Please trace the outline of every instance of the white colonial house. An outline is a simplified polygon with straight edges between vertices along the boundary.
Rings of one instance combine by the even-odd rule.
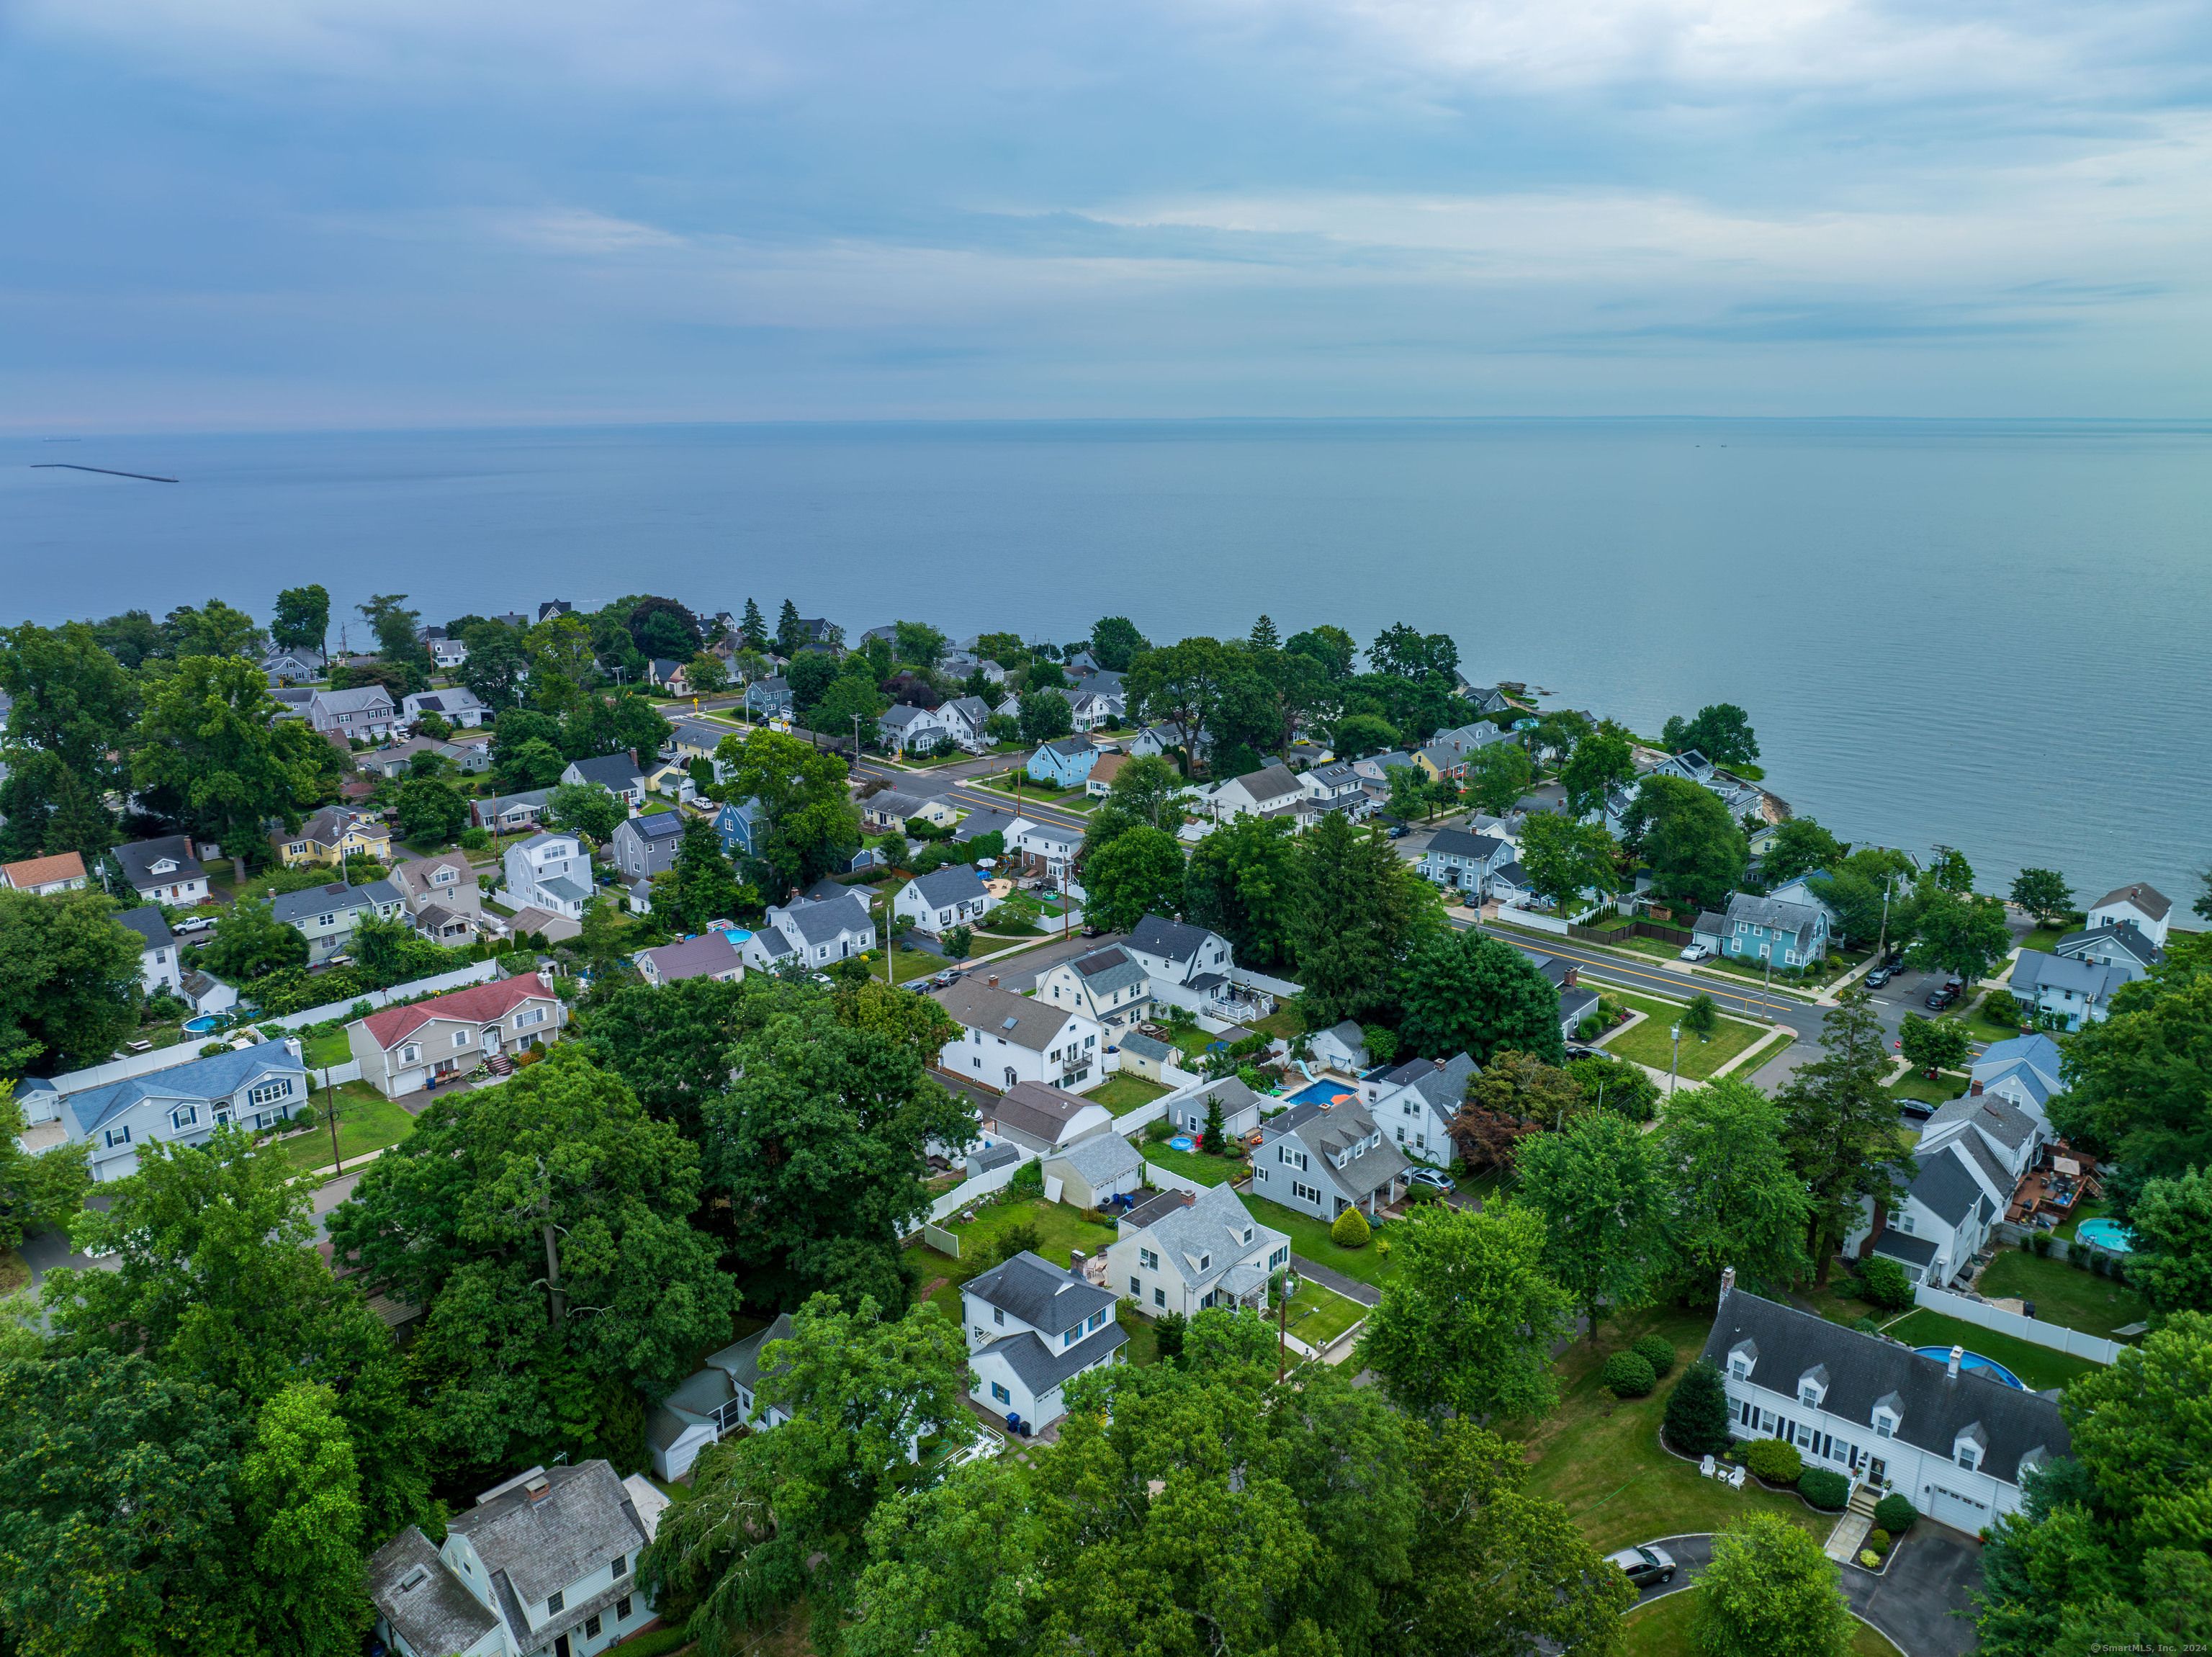
[[[1908,1346],[1771,1301],[1735,1288],[1733,1269],[1725,1272],[1714,1323],[1700,1356],[1720,1370],[1730,1408],[1730,1431],[1739,1440],[1776,1438],[1794,1444],[1808,1465],[1826,1466],[1856,1483],[1905,1495],[1920,1513],[1971,1535],[2021,1507],[2023,1475],[2070,1451],[2070,1435],[2056,1402],[1964,1367],[1958,1347],[1942,1358],[1920,1355]]]
[[[2021,949],[2013,963],[2008,981],[2011,994],[2042,1026],[2073,1033],[2110,1016],[2112,1000],[2121,989],[2145,974],[2143,968],[2124,953],[2114,952],[2118,958],[2111,961]]]
[[[2139,882],[2108,892],[2087,911],[2086,927],[2090,930],[2132,923],[2154,947],[2162,948],[2166,942],[2172,908],[2171,901],[2148,885]]]
[[[1128,1338],[1115,1318],[1115,1295],[1090,1280],[1079,1265],[1057,1269],[1033,1252],[1024,1251],[963,1285],[963,1316],[974,1381],[971,1391],[978,1407],[1030,1429],[1047,1428],[1066,1413],[1062,1388],[1078,1374],[1113,1363]]]
[[[962,1031],[961,1036],[943,1049],[939,1067],[994,1088],[1010,1090],[1024,1081],[1075,1087],[1103,1074],[1103,1030],[1099,1021],[1086,1014],[968,978],[930,993]]]
[[[162,989],[181,996],[181,967],[175,941],[158,905],[148,905],[120,913],[116,917],[119,924],[137,934],[141,941],[142,984],[148,996]]]
[[[1194,807],[1200,814],[1224,821],[1244,815],[1267,814],[1315,797],[1287,768],[1277,764],[1227,780],[1209,789],[1200,791]]]
[[[464,1075],[484,1063],[497,1070],[510,1066],[514,1052],[554,1040],[568,1017],[565,1005],[536,972],[477,984],[423,1002],[387,1008],[347,1025],[349,1050],[361,1066],[362,1078],[392,1098]]]
[[[768,907],[765,924],[740,951],[749,964],[771,967],[789,959],[816,967],[865,953],[876,947],[878,931],[860,894],[841,887],[832,895],[801,894],[785,905]],[[784,948],[772,947],[771,936],[781,940]]]
[[[1121,1217],[1109,1252],[1109,1286],[1150,1318],[1177,1313],[1187,1317],[1214,1306],[1265,1310],[1270,1276],[1289,1265],[1290,1237],[1256,1221],[1227,1185],[1190,1191],[1166,1191]]]
[[[474,1505],[448,1520],[443,1545],[433,1544],[416,1526],[408,1526],[371,1557],[367,1587],[376,1611],[376,1631],[399,1657],[593,1657],[650,1622],[653,1608],[636,1581],[636,1560],[652,1538],[665,1498],[640,1474],[620,1479],[605,1459],[532,1469],[477,1496]]]
[[[927,874],[915,876],[899,887],[892,900],[892,914],[907,918],[917,931],[936,937],[958,925],[977,926],[997,904],[980,872],[972,862],[943,867]]]
[[[1969,1264],[1996,1223],[2005,1218],[2018,1189],[2052,1136],[2049,1120],[2039,1106],[2025,1107],[1975,1081],[1969,1094],[1943,1105],[1929,1117],[1913,1150],[1919,1172],[1893,1212],[1862,1198],[1860,1219],[1843,1245],[1847,1257],[1882,1256],[1902,1264],[1910,1281],[1941,1287]]]
[[[781,1405],[757,1406],[757,1392],[762,1374],[761,1352],[769,1343],[793,1338],[793,1316],[782,1312],[770,1325],[744,1340],[709,1355],[702,1367],[667,1396],[647,1419],[646,1440],[657,1476],[665,1482],[686,1476],[700,1451],[743,1426],[759,1432],[781,1425],[791,1417]]]
[[[177,835],[129,843],[113,848],[112,855],[123,871],[125,880],[142,899],[174,907],[198,904],[210,895],[208,879],[188,836]]]
[[[1035,998],[1079,1010],[1116,1030],[1145,1020],[1150,1008],[1149,981],[1142,966],[1121,946],[1108,946],[1055,966],[1039,977],[1035,990]]]
[[[1236,1001],[1233,955],[1228,941],[1206,929],[1147,913],[1121,947],[1146,972],[1150,994],[1155,1002],[1170,1002],[1194,1012],[1229,1018]]]
[[[642,806],[646,792],[644,775],[627,752],[572,761],[563,770],[560,780],[563,785],[585,784],[601,788],[634,811]]]
[[[505,880],[503,896],[509,906],[517,910],[537,909],[574,921],[580,921],[593,894],[591,861],[577,835],[565,832],[544,831],[508,848],[504,857]]]
[[[310,1100],[312,1084],[297,1038],[258,1043],[144,1073],[80,1085],[122,1067],[113,1064],[50,1080],[27,1077],[15,1089],[26,1126],[21,1137],[24,1149],[38,1154],[64,1144],[88,1146],[93,1179],[103,1183],[137,1173],[138,1150],[154,1142],[191,1148],[204,1144],[219,1126],[229,1122],[252,1131],[275,1125]]]
[[[453,727],[473,728],[489,723],[492,711],[466,688],[453,687],[406,695],[401,704],[402,722],[411,726],[426,715],[436,714]]]
[[[1417,1058],[1364,1077],[1358,1094],[1370,1114],[1390,1132],[1393,1140],[1409,1158],[1440,1167],[1449,1166],[1454,1154],[1449,1130],[1466,1096],[1468,1082],[1478,1069],[1464,1051],[1448,1062]]]
[[[927,709],[896,704],[878,717],[876,733],[886,749],[896,756],[917,751],[925,752],[962,746],[969,728],[964,720],[946,717],[943,709]]]

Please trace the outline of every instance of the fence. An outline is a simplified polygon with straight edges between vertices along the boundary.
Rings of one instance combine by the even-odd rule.
[[[335,1087],[362,1079],[362,1073],[358,1059],[350,1059],[343,1064],[310,1070],[317,1087]]]
[[[1625,938],[1645,938],[1679,946],[1686,946],[1697,941],[1695,932],[1638,918],[1627,926],[1607,929],[1600,929],[1575,924],[1569,926],[1569,935],[1574,939],[1594,943],[1616,943]]]
[[[1915,1301],[1919,1306],[1963,1322],[2004,1333],[2040,1346],[2107,1364],[2113,1363],[2126,1348],[2123,1343],[2069,1330],[2039,1319],[2033,1319],[1951,1292],[1922,1284],[1915,1287]]]
[[[1022,1147],[1020,1161],[971,1178],[936,1198],[930,1207],[929,1221],[938,1222],[980,1198],[1007,1185],[1022,1166],[1036,1159],[1036,1154]]]
[[[422,995],[435,994],[495,978],[501,970],[495,961],[487,960],[451,972],[412,981],[386,990],[367,992],[343,1003],[335,1002],[289,1015],[254,1020],[254,1024],[295,1030],[333,1019],[350,1021],[352,1007],[365,1000],[374,1008]]]
[[[1517,908],[1501,906],[1495,918],[1497,923],[1556,934],[1562,936],[1571,935],[1575,929],[1573,924],[1558,917],[1544,915]]]
[[[931,1248],[957,1259],[961,1256],[960,1239],[957,1234],[933,1223],[925,1224],[922,1233],[926,1245]]]
[[[1144,1162],[1144,1174],[1146,1184],[1158,1190],[1174,1189],[1198,1194],[1202,1187],[1189,1176],[1168,1171],[1147,1161]]]

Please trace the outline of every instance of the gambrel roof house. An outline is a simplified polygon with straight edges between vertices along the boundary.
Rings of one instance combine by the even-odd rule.
[[[1730,1433],[1739,1438],[1779,1437],[1797,1446],[1808,1464],[1826,1466],[1856,1481],[1886,1481],[1923,1513],[1972,1535],[2020,1506],[2024,1474],[2070,1452],[2070,1435],[2057,1403],[1963,1367],[1956,1348],[1948,1360],[1922,1356],[1906,1345],[1762,1299],[1735,1287],[1733,1270],[1724,1272],[1720,1302],[1701,1357],[1721,1371],[1730,1406]]]

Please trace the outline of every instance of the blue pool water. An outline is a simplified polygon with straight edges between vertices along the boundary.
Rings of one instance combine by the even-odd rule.
[[[1339,1096],[1357,1097],[1350,1085],[1336,1082],[1316,1082],[1286,1096],[1285,1104],[1295,1105],[1308,1102],[1328,1103]]]
[[[2077,1240],[2096,1247],[2117,1253],[2130,1253],[2133,1249],[2133,1236],[2130,1231],[2118,1221],[2107,1218],[2099,1217],[2082,1221],[2077,1228]]]
[[[2027,1391],[2025,1384],[2004,1366],[1970,1350],[1964,1354],[1960,1367],[1966,1371],[1977,1371],[2017,1390]],[[1918,1355],[1948,1362],[1950,1349],[1947,1347],[1931,1346],[1914,1349]]]
[[[207,1033],[216,1028],[222,1020],[218,1015],[201,1015],[185,1021],[181,1027],[185,1033],[198,1034]]]
[[[1171,1137],[1167,1142],[1170,1148],[1184,1152],[1193,1151],[1197,1148],[1194,1141],[1190,1136],[1182,1135]]]

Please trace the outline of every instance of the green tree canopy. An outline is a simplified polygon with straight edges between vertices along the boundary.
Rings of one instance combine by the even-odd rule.
[[[551,826],[585,837],[595,845],[605,846],[629,814],[627,805],[607,789],[592,783],[562,783],[552,789],[542,815]]]
[[[252,1540],[251,1599],[258,1630],[268,1647],[314,1657],[353,1657],[373,1619],[362,1553],[367,1520],[361,1501],[361,1477],[351,1438],[331,1386],[303,1381],[287,1386],[263,1405],[238,1478]]]
[[[2178,935],[2170,940],[2166,961],[2115,994],[2108,1018],[2092,1021],[2068,1039],[2061,1062],[2067,1088],[2050,1103],[2053,1125],[2069,1139],[2101,1148],[2140,1178],[2178,1175],[2187,1167],[2212,1166],[2212,946]]]
[[[271,899],[236,902],[224,908],[207,942],[201,947],[199,960],[207,970],[234,983],[242,983],[284,968],[306,966],[310,950],[307,939],[295,927],[275,919]]]
[[[738,881],[710,819],[693,818],[686,819],[672,868],[655,880],[653,903],[656,911],[665,907],[684,930],[702,931],[712,920],[733,918],[759,908],[758,891]]]
[[[1054,689],[1042,688],[1025,691],[1018,700],[1018,722],[1022,741],[1039,745],[1068,735],[1073,730],[1072,704],[1066,696]]]
[[[246,846],[262,844],[271,819],[294,832],[319,792],[315,751],[325,740],[300,720],[281,719],[256,665],[241,658],[194,655],[179,660],[175,673],[149,689],[131,769],[135,786],[173,798],[184,819],[199,833],[222,840],[243,881]]]
[[[281,590],[276,596],[270,631],[274,645],[283,650],[324,650],[329,629],[331,602],[327,590],[319,583]]]
[[[1122,686],[1131,716],[1146,721],[1176,724],[1195,741],[1211,734],[1217,706],[1243,666],[1237,654],[1214,638],[1198,637],[1139,654],[1131,662]]]
[[[1285,819],[1244,814],[1217,826],[1192,850],[1187,868],[1183,911],[1186,919],[1228,938],[1239,964],[1262,969],[1289,964],[1297,917],[1309,899],[1304,883],[1310,871],[1298,850],[1295,825]]]
[[[1094,624],[1091,638],[1091,653],[1103,670],[1125,673],[1137,655],[1151,647],[1133,622],[1126,617],[1104,617]]]
[[[1444,1059],[1464,1051],[1482,1066],[1498,1051],[1515,1050],[1557,1066],[1565,1063],[1564,1042],[1559,1029],[1559,992],[1526,954],[1509,944],[1472,930],[1435,932],[1413,946],[1398,975],[1398,999],[1402,1010],[1399,1033],[1417,1054]]]
[[[1285,640],[1283,647],[1286,652],[1305,655],[1319,663],[1329,679],[1340,681],[1351,678],[1358,654],[1357,643],[1346,631],[1334,625],[1324,624],[1294,634]]]
[[[1850,990],[1824,1016],[1820,1058],[1797,1069],[1776,1098],[1784,1118],[1783,1144],[1811,1201],[1806,1242],[1821,1282],[1826,1282],[1832,1248],[1855,1224],[1864,1197],[1894,1206],[1903,1188],[1918,1172],[1893,1098],[1886,1091],[1891,1057],[1883,1032],[1865,991]]]
[[[1558,1132],[1534,1136],[1522,1145],[1518,1162],[1520,1199],[1534,1208],[1545,1224],[1545,1262],[1553,1276],[1573,1298],[1587,1320],[1593,1345],[1603,1315],[1618,1315],[1647,1303],[1664,1260],[1665,1185],[1649,1141],[1639,1126],[1610,1112],[1585,1112],[1569,1118]]]
[[[1777,1283],[1796,1281],[1808,1264],[1804,1251],[1812,1203],[1783,1142],[1784,1112],[1747,1081],[1727,1076],[1702,1087],[1678,1091],[1668,1099],[1656,1152],[1666,1195],[1665,1233],[1674,1273],[1700,1294],[1717,1284],[1723,1269],[1733,1265],[1747,1276]]]
[[[459,682],[494,712],[495,718],[520,706],[531,662],[520,633],[511,625],[495,621],[483,621],[470,627],[460,635],[469,651],[456,675]]]
[[[1675,753],[1695,751],[1718,766],[1744,765],[1758,759],[1760,752],[1746,711],[1732,704],[1706,705],[1684,727],[1669,721],[1671,734],[1666,743]]]
[[[1390,1004],[1398,963],[1409,949],[1443,925],[1435,891],[1407,868],[1379,825],[1356,830],[1341,813],[1331,813],[1297,841],[1306,869],[1304,905],[1291,927],[1309,1021],[1316,1028],[1379,1012]]]
[[[2014,881],[2009,892],[2011,901],[2045,924],[2051,924],[2072,911],[2075,894],[2059,873],[2050,869],[2030,868],[2021,870]]]
[[[652,1118],[675,1125],[686,1139],[696,1142],[702,1135],[701,1113],[704,1102],[727,1091],[732,1075],[732,1051],[740,1039],[763,1023],[776,999],[757,977],[733,983],[698,977],[654,988],[634,982],[590,1006],[579,1026],[586,1045],[627,1084]]]
[[[1534,770],[1528,752],[1515,741],[1496,741],[1477,749],[1468,757],[1466,790],[1470,800],[1481,811],[1496,816],[1509,813],[1531,785]]]
[[[1695,1636],[1705,1657],[1847,1657],[1854,1648],[1853,1619],[1838,1582],[1838,1569],[1810,1532],[1771,1513],[1753,1513],[1714,1538],[1712,1560],[1698,1584]]]
[[[1612,791],[1630,783],[1636,775],[1630,741],[1626,735],[1615,730],[1601,728],[1577,742],[1559,776],[1566,792],[1568,813],[1577,818],[1597,812]]]
[[[1918,1069],[1956,1069],[1966,1062],[1972,1042],[1966,1026],[1956,1020],[1929,1020],[1908,1011],[1904,1016],[1899,1034],[1899,1050],[1909,1063]]]
[[[1580,822],[1564,815],[1534,812],[1524,825],[1519,856],[1532,891],[1555,902],[1563,917],[1579,912],[1592,893],[1601,899],[1618,890],[1621,884],[1617,864],[1618,848],[1612,834],[1601,824]]]
[[[1180,827],[1192,791],[1172,761],[1159,754],[1129,757],[1114,776],[1104,801],[1091,812],[1082,852],[1087,860],[1126,830],[1141,825],[1174,834]]]
[[[0,1100],[0,1249],[15,1248],[31,1231],[50,1228],[66,1230],[91,1185],[88,1145],[60,1145],[38,1154],[24,1150],[19,1140],[26,1126],[21,1103],[11,1095]],[[0,1360],[8,1355],[4,1339],[0,1339]],[[0,1319],[0,1333],[4,1333],[4,1319]]]
[[[1083,872],[1085,916],[1097,924],[1119,932],[1131,929],[1148,913],[1173,915],[1182,908],[1185,876],[1185,858],[1179,841],[1163,830],[1140,825],[1127,830],[1088,861]]]
[[[1682,777],[1652,776],[1644,781],[1632,809],[1630,840],[1653,868],[1655,894],[1693,902],[1705,909],[1718,909],[1742,880],[1749,856],[1746,834],[1718,797],[1698,784]]]
[[[1457,668],[1459,653],[1455,643],[1446,634],[1423,635],[1418,629],[1401,622],[1383,630],[1366,649],[1367,661],[1373,673],[1413,679],[1438,674],[1449,679]]]
[[[2178,1176],[2148,1179],[2130,1209],[2129,1223],[2136,1240],[2127,1263],[2127,1279],[2161,1314],[2184,1311],[2212,1313],[2212,1173],[2191,1167]]]
[[[11,769],[30,751],[46,754],[98,792],[114,787],[124,780],[124,768],[115,755],[125,748],[139,711],[139,686],[103,645],[89,624],[73,622],[52,630],[30,624],[0,631],[0,686],[13,700],[5,727],[5,744]]]
[[[817,752],[811,745],[781,733],[756,730],[741,739],[734,735],[723,738],[715,755],[728,779],[721,789],[724,799],[757,801],[755,856],[786,887],[802,886],[831,871],[840,856],[861,842],[859,812],[848,791],[845,764],[834,754]]]
[[[2013,947],[2003,904],[1998,899],[1950,890],[1935,883],[1932,877],[1925,877],[1914,892],[1912,922],[1914,941],[1906,953],[1907,963],[1917,970],[1948,972],[1972,985]]]
[[[0,1071],[16,1076],[33,1073],[56,1075],[106,1059],[138,1020],[143,997],[140,962],[143,940],[114,920],[115,905],[99,891],[87,890],[45,896],[0,889]]]
[[[470,803],[448,783],[434,777],[416,777],[401,783],[396,791],[395,830],[402,840],[430,845],[448,845],[470,825]]]
[[[1776,825],[1761,860],[1761,878],[1769,889],[1778,888],[1800,877],[1834,869],[1848,852],[1848,846],[1811,817],[1796,817]]]
[[[261,631],[250,615],[212,597],[202,607],[178,606],[165,618],[161,626],[165,655],[178,660],[197,656],[220,658],[257,655],[263,641]]]

